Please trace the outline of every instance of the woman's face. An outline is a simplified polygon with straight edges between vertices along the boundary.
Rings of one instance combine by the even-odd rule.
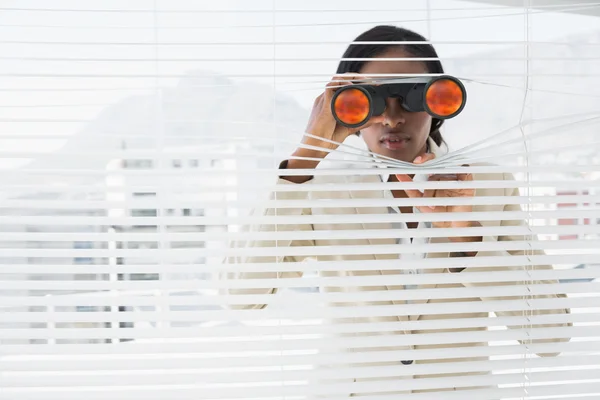
[[[431,116],[425,112],[409,112],[403,109],[398,99],[388,98],[386,102],[386,109],[383,115],[383,122],[377,123],[361,130],[361,136],[366,143],[370,151],[378,154],[411,163],[419,155],[424,153],[432,122]],[[425,64],[419,61],[372,61],[365,64],[360,73],[365,74],[428,74]],[[378,58],[405,58],[412,57],[400,48],[392,48],[381,54]]]

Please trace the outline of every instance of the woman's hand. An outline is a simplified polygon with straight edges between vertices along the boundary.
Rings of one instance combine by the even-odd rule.
[[[466,198],[475,196],[475,189],[471,188],[465,188],[463,189],[427,189],[422,193],[418,190],[404,190],[409,198]],[[468,213],[472,212],[472,205],[448,205],[446,206],[418,206],[419,211],[426,213]],[[469,173],[464,174],[434,174],[429,176],[428,181],[473,181],[473,176]],[[475,221],[440,221],[438,222],[432,222],[432,226],[438,228],[456,228],[479,227],[482,225]],[[448,237],[451,242],[482,242],[482,236],[475,237],[471,236],[462,237]],[[413,162],[416,164],[421,164],[434,159],[434,154],[429,153],[417,157]],[[401,182],[413,182],[413,180],[409,175],[403,174],[397,174],[396,177]],[[466,255],[474,256],[477,252],[468,252]]]
[[[361,79],[361,76],[356,74],[344,74],[339,76],[335,76],[326,86],[326,90],[315,99],[309,120],[307,125],[306,132],[315,136],[340,143],[344,142],[346,138],[360,130],[359,128],[349,128],[339,125],[333,116],[331,108],[331,102],[336,90],[344,86],[351,85],[353,80]],[[327,149],[334,149],[339,146],[307,136],[305,136],[302,142],[308,144],[324,147]],[[374,122],[368,121],[372,124]]]
[[[375,123],[382,122],[385,117],[381,116],[371,117],[364,125],[359,128],[348,128],[338,124],[333,115],[331,108],[331,102],[336,90],[343,86],[351,85],[353,80],[358,80],[363,78],[361,75],[348,73],[336,76],[327,84],[325,90],[315,99],[306,130],[306,132],[316,137],[304,135],[302,141],[302,145],[314,147],[312,149],[300,146],[292,153],[293,158],[288,160],[286,169],[315,169],[319,162],[328,155],[330,151],[337,149],[339,145],[331,142],[343,143],[348,137],[356,133],[361,129],[369,126]],[[311,179],[311,176],[282,176],[283,178],[296,183],[302,183]],[[327,140],[319,140],[320,137]]]

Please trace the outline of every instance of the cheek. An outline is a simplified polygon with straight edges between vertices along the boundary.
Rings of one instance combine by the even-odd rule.
[[[370,128],[363,129],[360,131],[360,135],[363,140],[367,143],[370,143],[376,140],[378,136],[376,131],[372,128],[374,127],[368,127]]]
[[[432,119],[430,115],[424,112],[418,113],[413,115],[411,119],[410,124],[413,130],[417,131],[421,134],[428,135],[431,129]]]

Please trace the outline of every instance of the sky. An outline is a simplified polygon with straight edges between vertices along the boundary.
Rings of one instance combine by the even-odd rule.
[[[435,42],[441,58],[467,57],[476,61],[479,55],[514,47],[517,41],[559,41],[568,36],[593,32],[598,29],[598,18],[579,15],[534,11],[527,20],[522,9],[498,7],[466,1],[436,0],[393,1],[375,0],[368,2],[351,0],[303,1],[268,0],[205,2],[190,0],[140,0],[66,1],[17,0],[0,2],[0,89],[0,142],[2,154],[0,168],[13,168],[38,153],[54,151],[96,118],[108,106],[128,97],[153,93],[156,87],[174,87],[188,71],[217,71],[237,83],[256,82],[288,96],[308,110],[325,82],[335,70],[338,58],[349,41],[361,32],[376,24],[385,23],[403,26],[420,32]],[[87,9],[87,12],[14,10],[10,8],[49,9]],[[21,158],[7,159],[10,154]]]

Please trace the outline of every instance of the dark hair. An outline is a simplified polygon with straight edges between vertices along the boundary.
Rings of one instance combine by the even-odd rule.
[[[391,48],[397,47],[401,47],[405,52],[414,57],[427,58],[438,58],[438,54],[433,46],[427,43],[402,45],[395,43],[389,44],[352,44],[347,48],[342,57],[354,59],[365,58],[376,58]],[[393,26],[381,25],[373,28],[359,35],[353,42],[403,42],[407,41],[416,42],[421,41],[426,42],[427,40],[422,35],[404,28]],[[339,63],[336,74],[351,73],[360,73],[361,70],[368,61],[361,61],[353,60],[347,61],[343,60]],[[445,142],[439,130],[443,124],[443,120],[433,118],[429,135],[439,147]],[[443,66],[439,60],[430,60],[424,61],[426,68],[429,73],[444,73]]]

